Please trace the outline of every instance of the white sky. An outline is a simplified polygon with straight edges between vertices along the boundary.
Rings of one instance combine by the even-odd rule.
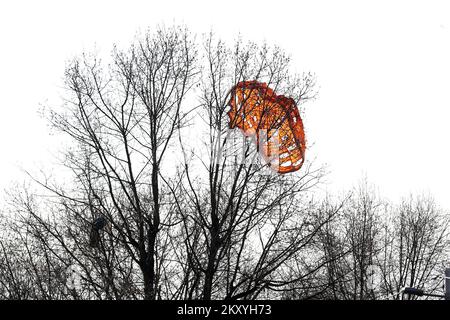
[[[0,151],[0,187],[7,187],[13,180],[22,179],[19,167],[32,168],[41,163],[48,163],[57,143],[49,135],[45,122],[38,115],[39,105],[58,103],[65,62],[73,55],[96,47],[108,53],[114,43],[125,44],[131,41],[137,30],[161,24],[184,23],[194,32],[207,32],[212,28],[221,38],[232,39],[239,31],[244,38],[278,44],[292,54],[295,70],[316,72],[320,88],[319,99],[306,105],[304,116],[308,142],[313,144],[307,155],[329,165],[328,189],[341,190],[354,184],[364,174],[379,187],[381,193],[395,200],[411,192],[430,192],[444,208],[450,208],[450,125],[450,1],[249,1],[85,1],[1,1],[0,6]]]

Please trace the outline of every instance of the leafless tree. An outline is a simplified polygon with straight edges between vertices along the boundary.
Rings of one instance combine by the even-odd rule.
[[[448,261],[448,218],[436,206],[431,198],[423,197],[407,199],[397,206],[379,198],[373,187],[364,182],[352,192],[334,219],[329,220],[318,234],[318,251],[323,253],[327,262],[322,275],[316,278],[315,287],[326,289],[317,293],[316,298],[356,300],[360,299],[401,299],[400,291],[405,287],[416,287],[430,293],[442,293],[443,272]]]
[[[383,250],[380,259],[382,279],[380,286],[380,290],[383,295],[400,299],[399,291],[405,287],[413,287],[421,289],[429,293],[442,294],[444,272],[449,255],[448,249],[449,243],[449,218],[435,203],[431,197],[422,195],[405,199],[400,204],[387,219],[384,230],[384,237],[382,245]]]
[[[50,213],[43,214],[30,208],[26,210],[32,221],[28,225],[52,236],[61,250],[65,250],[85,272],[86,276],[92,272],[75,252],[81,252],[83,258],[92,260],[89,266],[100,273],[104,283],[100,284],[91,281],[95,289],[106,293],[108,298],[120,298],[115,279],[119,266],[131,265],[130,272],[138,265],[145,299],[155,299],[160,297],[161,266],[166,262],[165,237],[173,219],[170,202],[167,198],[160,180],[169,178],[170,167],[163,167],[164,161],[171,162],[169,153],[178,129],[183,125],[185,116],[181,111],[186,95],[195,83],[197,54],[194,41],[186,29],[176,28],[159,29],[154,33],[149,32],[139,37],[129,50],[113,49],[110,63],[106,65],[95,55],[84,54],[69,63],[65,72],[66,102],[62,111],[53,109],[50,113],[50,120],[53,128],[70,137],[76,144],[66,154],[65,167],[70,169],[75,180],[69,187],[60,187],[49,180],[40,178],[36,180],[56,198]],[[104,220],[107,228],[100,230],[94,229],[99,218]],[[92,249],[86,241],[90,233]],[[124,273],[120,281],[128,281]],[[100,234],[105,236],[98,244]]]
[[[289,283],[298,281],[287,276],[287,263],[301,258],[300,252],[310,243],[321,226],[315,226],[310,220],[308,214],[311,207],[307,191],[319,182],[324,172],[321,168],[314,168],[310,162],[298,173],[282,176],[270,171],[264,163],[256,161],[257,151],[249,139],[243,141],[239,132],[229,131],[227,109],[231,94],[230,89],[238,82],[252,80],[264,82],[276,91],[292,97],[299,105],[314,97],[314,77],[310,74],[292,75],[289,70],[290,59],[280,48],[237,41],[231,49],[223,42],[211,35],[203,42],[207,64],[202,73],[200,115],[204,122],[207,140],[203,141],[202,150],[189,149],[188,144],[183,141],[184,166],[179,170],[179,180],[184,181],[181,187],[186,197],[177,201],[178,210],[184,227],[184,245],[179,254],[187,262],[182,281],[184,285],[178,296],[182,298],[222,299],[257,298],[267,291],[275,292]]]

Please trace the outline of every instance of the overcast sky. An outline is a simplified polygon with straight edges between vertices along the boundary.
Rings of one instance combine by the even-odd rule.
[[[411,192],[430,192],[443,207],[450,209],[450,51],[450,5],[448,1],[241,1],[47,1],[0,1],[0,138],[1,146],[0,169],[0,187],[7,187],[13,180],[22,179],[19,167],[32,168],[49,162],[56,146],[38,112],[41,104],[58,103],[65,62],[72,56],[85,50],[91,51],[94,47],[107,53],[114,42],[123,45],[131,41],[137,30],[162,24],[186,24],[192,31],[202,33],[213,29],[220,37],[230,40],[240,32],[245,39],[277,44],[292,54],[294,70],[316,72],[320,92],[317,100],[304,106],[304,122],[310,147],[307,156],[328,164],[329,173],[327,189],[338,190],[348,188],[366,174],[369,180],[378,186],[382,194],[395,200]]]

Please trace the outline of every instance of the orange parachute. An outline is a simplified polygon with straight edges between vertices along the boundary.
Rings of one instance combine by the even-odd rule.
[[[255,81],[245,81],[237,84],[231,91],[231,98],[229,102],[231,108],[228,114],[230,120],[229,124],[230,128],[239,127],[245,136],[256,136],[256,142],[260,153],[268,165],[273,169],[282,174],[296,171],[300,169],[304,161],[305,151],[305,138],[302,120],[295,102],[292,98],[289,98],[282,95],[276,95],[274,91],[265,84]]]

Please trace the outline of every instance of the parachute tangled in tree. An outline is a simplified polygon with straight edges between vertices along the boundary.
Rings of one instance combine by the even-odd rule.
[[[253,81],[245,81],[239,83],[232,88],[229,104],[231,108],[228,114],[230,128],[239,127],[245,136],[256,136],[256,141],[258,150],[268,165],[273,169],[282,174],[296,171],[300,169],[304,162],[305,150],[305,138],[302,120],[295,102],[292,98],[289,98],[282,95],[278,95],[264,83]]]

